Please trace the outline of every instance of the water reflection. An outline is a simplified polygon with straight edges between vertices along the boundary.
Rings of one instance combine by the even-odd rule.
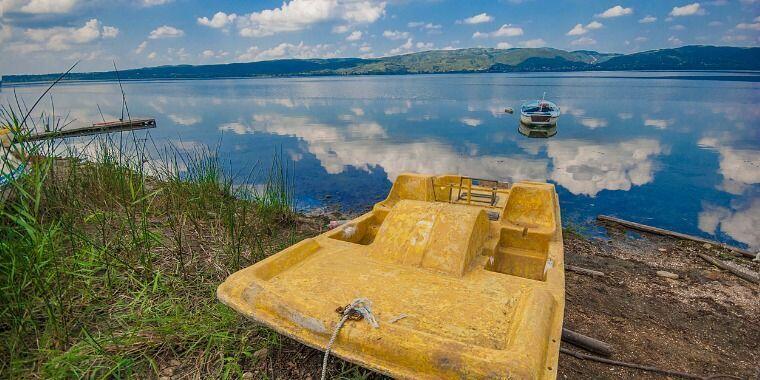
[[[274,152],[281,151],[296,164],[297,195],[308,205],[320,205],[324,196],[350,209],[365,207],[385,195],[391,183],[402,172],[454,173],[510,181],[525,179],[548,180],[558,184],[564,219],[582,223],[602,213],[695,234],[758,246],[760,182],[760,108],[755,105],[759,82],[728,82],[701,80],[625,79],[566,76],[560,74],[544,75],[477,75],[146,82],[124,83],[132,116],[154,116],[160,127],[149,132],[151,142],[160,150],[170,146],[183,152],[216,146],[233,173],[244,172],[258,162],[266,168]],[[56,110],[66,110],[81,126],[101,119],[98,104],[107,120],[121,117],[121,95],[116,84],[99,83],[61,86],[53,91]],[[558,134],[548,139],[530,139],[520,134],[518,115],[504,114],[505,107],[519,108],[523,100],[537,98],[544,90],[558,100],[562,111]],[[43,90],[39,87],[16,87],[18,94],[28,100]],[[14,94],[4,88],[0,100],[7,102]]]

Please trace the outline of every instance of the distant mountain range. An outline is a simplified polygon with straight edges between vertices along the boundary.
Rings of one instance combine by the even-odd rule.
[[[516,48],[510,49],[472,48],[453,50],[437,50],[372,59],[350,58],[318,59],[286,59],[254,62],[206,65],[183,65],[151,67],[119,71],[119,78],[126,80],[157,79],[193,79],[291,76],[412,74],[441,73],[469,73],[579,71],[666,70],[760,70],[760,48],[721,47],[711,46],[686,46],[678,48],[654,50],[630,54],[609,54],[586,50],[568,51],[550,48]],[[41,75],[6,75],[2,77],[2,83],[15,83],[49,81],[56,79],[61,74],[45,74]],[[70,73],[66,80],[116,80],[115,72],[99,72]]]

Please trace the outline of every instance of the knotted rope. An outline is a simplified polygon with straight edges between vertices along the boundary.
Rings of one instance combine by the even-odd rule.
[[[344,308],[339,308],[336,311],[342,315],[326,347],[323,362],[321,380],[325,380],[327,373],[327,365],[331,348],[344,324],[349,319],[357,321],[364,319],[368,321],[373,328],[378,328],[379,326],[371,310],[371,301],[365,298],[357,298]]]

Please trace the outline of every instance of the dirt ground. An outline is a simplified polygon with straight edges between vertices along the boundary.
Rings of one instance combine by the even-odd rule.
[[[731,376],[718,378],[760,379],[760,286],[745,281],[702,260],[695,252],[701,252],[725,260],[733,260],[755,271],[760,270],[760,264],[717,249],[699,244],[654,235],[633,233],[609,227],[609,239],[589,238],[567,231],[564,237],[566,263],[603,272],[606,276],[596,277],[566,271],[566,292],[565,327],[609,343],[615,350],[611,359],[641,364],[708,377],[720,374]],[[262,353],[262,359],[247,377],[278,379],[318,379],[321,367],[322,353],[284,337],[280,348]],[[560,354],[558,379],[664,379],[663,375],[588,361]],[[332,357],[329,372],[331,378],[362,379],[379,379],[384,377]],[[656,271],[666,271],[679,275],[678,280],[657,276]],[[585,351],[563,342],[563,347],[580,352]]]

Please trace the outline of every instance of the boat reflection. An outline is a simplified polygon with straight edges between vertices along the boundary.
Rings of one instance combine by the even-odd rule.
[[[549,126],[533,126],[520,122],[518,128],[519,133],[527,137],[532,138],[548,138],[556,135],[557,131],[557,124]]]

